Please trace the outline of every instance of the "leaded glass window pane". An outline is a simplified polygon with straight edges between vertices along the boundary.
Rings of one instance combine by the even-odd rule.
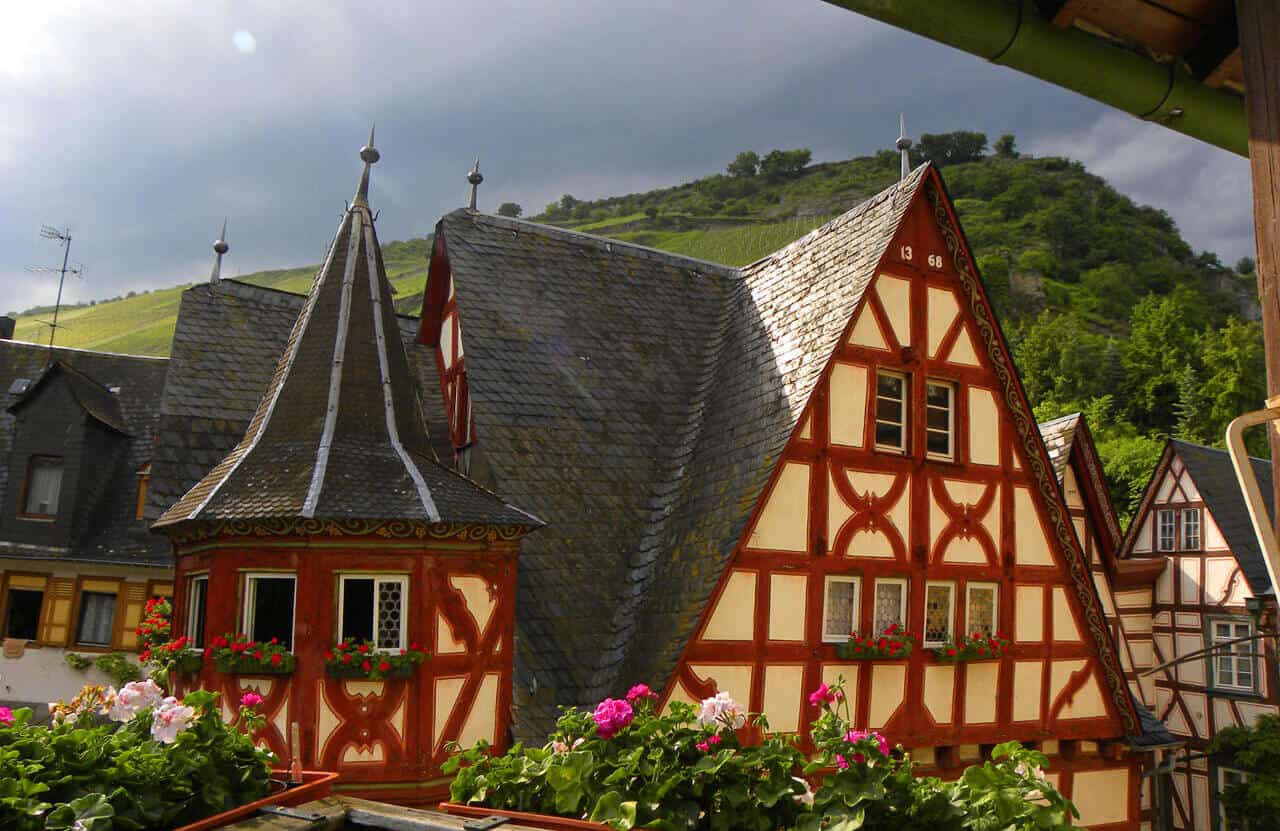
[[[1201,533],[1200,512],[1198,508],[1182,510],[1183,532],[1183,549],[1195,551],[1201,548]]]
[[[378,612],[377,629],[378,633],[377,646],[384,649],[397,649],[402,647],[401,637],[403,600],[403,585],[401,581],[378,581]]]
[[[994,586],[975,586],[971,585],[968,589],[967,610],[967,635],[978,633],[989,636],[994,635],[996,610],[995,608],[996,590]]]
[[[952,605],[953,586],[949,584],[929,584],[926,588],[926,597],[924,639],[926,645],[946,643],[951,637],[953,603]]]
[[[826,599],[824,611],[824,640],[844,641],[856,627],[857,615],[857,583],[851,580],[833,579],[828,580],[826,587]]]
[[[1157,512],[1158,528],[1158,551],[1173,551],[1175,546],[1176,524],[1175,510],[1161,510]]]
[[[880,635],[890,626],[894,624],[902,625],[904,621],[905,593],[905,583],[895,582],[878,581],[875,588],[874,629],[873,635]]]

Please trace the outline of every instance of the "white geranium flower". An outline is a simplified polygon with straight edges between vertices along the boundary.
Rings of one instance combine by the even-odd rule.
[[[108,715],[114,722],[127,722],[143,711],[160,703],[164,698],[164,691],[151,679],[127,683],[119,692],[115,693]]]
[[[698,724],[704,726],[728,726],[734,729],[738,729],[745,725],[746,719],[745,710],[725,692],[719,692],[715,696],[705,699],[701,703],[697,720]]]
[[[180,704],[174,697],[170,696],[163,699],[153,712],[152,720],[151,735],[154,740],[167,744],[173,743],[176,739],[178,734],[185,730],[196,715],[194,708]]]

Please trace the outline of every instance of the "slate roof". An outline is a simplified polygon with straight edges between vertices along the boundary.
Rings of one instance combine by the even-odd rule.
[[[9,412],[16,414],[23,406],[34,399],[42,387],[57,375],[65,376],[71,394],[86,413],[102,424],[123,435],[129,435],[129,428],[125,422],[119,401],[109,388],[77,370],[71,365],[60,360],[52,363],[45,370],[8,408]]]
[[[1039,429],[1057,479],[1061,483],[1065,475],[1077,429],[1081,419],[1081,414],[1077,412],[1039,423]]]
[[[168,359],[56,347],[52,357],[70,382],[71,391],[91,415],[129,438],[128,452],[118,468],[111,473],[113,485],[106,490],[112,497],[101,513],[102,521],[94,524],[94,533],[73,550],[40,549],[39,553],[0,539],[0,556],[34,556],[82,561],[171,566],[170,545],[147,532],[146,523],[136,520],[137,472],[150,462],[159,419],[160,404]],[[44,374],[50,355],[47,345],[0,339],[0,461],[0,497],[9,485],[7,459],[12,446],[15,417],[10,411],[25,395],[9,392],[19,378],[31,382],[24,393],[29,397]]]
[[[728,560],[791,432],[928,168],[922,169],[769,257],[738,270],[583,234],[463,210],[446,215],[437,226],[454,280],[477,436],[475,449],[496,488],[551,524],[524,542],[519,577],[515,715],[517,736],[545,734],[560,704],[592,704],[641,680],[656,686],[666,682]]]
[[[1229,453],[1223,450],[1171,439],[1168,445],[1183,461],[1207,509],[1222,533],[1227,544],[1235,556],[1252,592],[1258,595],[1271,589],[1263,553],[1258,543]],[[1274,520],[1272,469],[1270,461],[1251,457],[1251,463],[1261,491],[1267,501],[1269,516]]]
[[[359,195],[347,210],[247,428],[235,448],[157,519],[154,528],[164,529],[191,522],[281,518],[367,519],[532,527],[540,522],[440,464],[435,458],[392,305],[392,293],[364,193],[368,177],[367,163]]]

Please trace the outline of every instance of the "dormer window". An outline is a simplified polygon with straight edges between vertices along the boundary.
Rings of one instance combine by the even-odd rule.
[[[28,462],[24,484],[21,515],[28,518],[53,519],[57,515],[63,468],[63,459],[59,456],[32,456]]]

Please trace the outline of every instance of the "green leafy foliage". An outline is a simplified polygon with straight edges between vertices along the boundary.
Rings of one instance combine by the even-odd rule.
[[[142,670],[140,666],[129,659],[124,652],[112,652],[97,656],[94,661],[95,667],[114,681],[117,686],[121,686],[131,681],[142,679]]]
[[[1237,821],[1255,831],[1277,831],[1280,827],[1280,717],[1273,715],[1263,715],[1250,727],[1228,727],[1217,732],[1208,751],[1214,755],[1219,764],[1245,772],[1248,781],[1228,787],[1221,795],[1222,804],[1229,819]]]
[[[394,652],[380,652],[372,642],[352,639],[339,642],[323,654],[328,674],[340,677],[356,677],[380,680],[387,678],[406,678],[411,676],[416,668],[428,659],[429,653],[416,643]]]
[[[79,653],[69,652],[64,655],[64,660],[67,665],[73,669],[78,670],[84,670],[93,665],[93,660],[89,657]]]
[[[31,724],[31,711],[25,708],[0,721],[0,828],[4,831],[102,831],[164,828],[189,823],[265,796],[269,788],[270,754],[254,747],[251,735],[221,721],[214,693],[200,692],[188,694],[182,703],[194,712],[187,726],[169,743],[152,738],[152,709],[147,708],[122,723],[106,722],[99,715],[110,699],[100,694],[83,698],[93,705],[49,726]],[[251,718],[244,726],[261,725]]]
[[[219,672],[231,674],[291,674],[296,667],[296,656],[274,637],[268,642],[259,642],[251,639],[243,633],[218,636],[210,642],[214,665]]]

